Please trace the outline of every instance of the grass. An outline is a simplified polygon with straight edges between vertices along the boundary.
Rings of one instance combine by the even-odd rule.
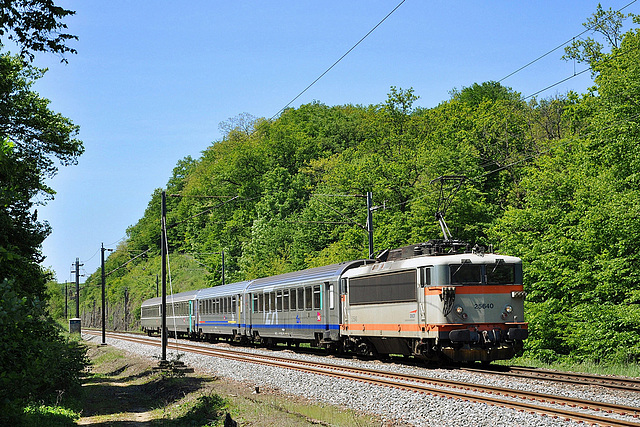
[[[80,418],[80,414],[74,410],[58,406],[48,406],[44,405],[36,406],[31,405],[24,408],[24,414],[22,418],[22,425],[27,426],[36,426],[59,427],[76,426],[76,421]]]
[[[94,362],[91,374],[86,377],[81,400],[82,416],[78,423],[82,425],[107,425],[112,424],[166,426],[223,426],[226,417],[230,417],[241,425],[308,426],[317,425],[354,426],[379,426],[382,422],[374,417],[363,415],[344,408],[309,401],[299,397],[284,395],[275,390],[263,390],[255,394],[253,384],[244,384],[194,373],[176,374],[169,372],[152,370],[158,362],[127,354],[110,346],[89,345],[89,355]]]
[[[557,370],[562,371],[568,371],[604,375],[625,376],[634,377],[640,377],[640,364],[598,364],[590,362],[578,362],[567,360],[551,363],[544,363],[538,360],[524,357],[519,357],[504,361],[492,362],[497,365],[514,366],[519,366]]]

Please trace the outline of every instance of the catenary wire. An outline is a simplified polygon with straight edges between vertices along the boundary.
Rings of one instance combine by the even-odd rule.
[[[595,26],[592,26],[587,28],[582,32],[561,44],[540,56],[521,67],[502,78],[498,81],[499,83],[514,75],[540,60],[564,46],[572,41],[577,38],[588,32],[593,30]],[[635,3],[638,0],[634,0],[617,10],[617,12],[621,12],[621,11]]]
[[[273,120],[294,102],[316,83],[323,77],[349,54],[374,31],[388,18],[407,0],[403,0],[394,7],[394,9],[390,12],[356,43],[345,53],[318,77],[305,88],[283,107],[275,114],[271,118],[270,120]]]

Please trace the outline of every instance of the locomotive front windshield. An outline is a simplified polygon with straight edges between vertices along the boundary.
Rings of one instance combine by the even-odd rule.
[[[515,265],[502,263],[490,264],[478,264],[465,263],[461,264],[455,264],[449,265],[450,275],[450,283],[453,285],[480,285],[484,284],[491,285],[496,285],[513,284],[515,281]]]

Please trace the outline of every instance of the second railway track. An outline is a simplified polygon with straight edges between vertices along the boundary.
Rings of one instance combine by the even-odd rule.
[[[491,369],[460,368],[466,371],[478,373],[483,373],[491,375],[499,375],[512,377],[552,381],[576,385],[599,386],[622,391],[633,392],[640,392],[640,379],[617,377],[579,373],[554,371],[550,370],[533,368],[517,367],[510,367],[505,370]]]

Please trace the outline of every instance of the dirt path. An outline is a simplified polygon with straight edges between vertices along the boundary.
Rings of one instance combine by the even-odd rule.
[[[77,425],[94,426],[223,426],[226,418],[234,420],[241,426],[378,426],[385,425],[381,420],[346,409],[312,402],[305,399],[284,395],[275,390],[263,390],[255,395],[253,385],[224,380],[197,373],[177,374],[153,369],[157,362],[124,352],[113,347],[88,344],[93,367],[83,385],[82,415]]]

